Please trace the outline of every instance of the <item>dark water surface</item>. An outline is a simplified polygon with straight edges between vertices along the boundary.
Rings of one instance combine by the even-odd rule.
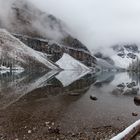
[[[18,74],[14,73],[8,73],[0,74],[0,139],[13,140],[17,139],[46,140],[57,139],[88,140],[93,139],[108,139],[126,127],[140,118],[140,108],[139,104],[134,103],[134,97],[140,95],[139,90],[137,93],[125,92],[131,90],[131,88],[126,87],[133,82],[135,84],[133,88],[139,88],[140,77],[139,75],[126,73],[112,73],[110,72],[94,74],[89,74],[71,71],[64,71],[60,73],[55,71],[51,71],[48,73],[40,73],[36,74],[30,73],[22,73]],[[123,83],[124,87],[123,92],[116,92],[117,86]],[[92,94],[94,96],[98,99],[96,101],[89,98]],[[137,116],[133,116],[132,113],[135,112],[139,115]]]

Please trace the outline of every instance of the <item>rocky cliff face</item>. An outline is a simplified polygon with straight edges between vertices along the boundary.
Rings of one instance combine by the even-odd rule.
[[[46,53],[49,59],[54,62],[58,61],[63,55],[65,53],[71,54],[70,55],[84,64],[90,67],[95,66],[96,61],[95,57],[92,56],[89,51],[79,46],[74,47],[70,47],[59,43],[55,41],[49,40],[38,38],[28,36],[19,34],[13,34],[15,37],[19,39],[28,46],[37,51],[41,52]]]

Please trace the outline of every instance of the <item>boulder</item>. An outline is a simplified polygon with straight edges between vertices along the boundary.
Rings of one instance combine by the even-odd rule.
[[[136,96],[135,98],[134,96],[134,103],[138,106],[140,106],[140,96]]]

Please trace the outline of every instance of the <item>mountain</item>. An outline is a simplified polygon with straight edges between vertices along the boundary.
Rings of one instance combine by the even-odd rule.
[[[128,68],[129,64],[133,62],[131,61],[134,61],[138,58],[140,58],[140,49],[138,45],[134,44],[117,44],[119,45],[114,45],[112,48],[114,52],[114,56],[113,54],[111,57],[115,63],[115,65],[123,68]]]
[[[113,68],[111,67],[120,68],[127,69],[128,67],[132,62],[132,61],[136,61],[138,57],[139,59],[140,57],[140,49],[138,45],[134,44],[129,44],[130,43],[126,44],[118,44],[111,47],[110,48],[111,52],[112,52],[109,56],[105,56],[100,52],[99,52],[93,55],[97,58],[97,64],[102,67],[105,68]]]
[[[53,52],[56,49],[48,50],[48,52],[52,52],[52,53],[54,57],[52,60],[56,61],[57,60],[63,55],[63,52],[68,53],[73,57],[76,59],[80,60],[80,61],[88,66],[92,66],[96,63],[96,59],[91,54],[85,45],[84,45],[76,38],[69,33],[69,30],[67,26],[61,20],[50,14],[42,11],[35,6],[27,0],[7,0],[6,2],[2,2],[6,5],[8,5],[8,1],[10,1],[10,5],[7,11],[10,11],[5,15],[4,19],[0,13],[0,27],[3,28],[7,29],[8,31],[12,33],[24,43],[28,46],[38,51],[39,49],[41,52],[46,49],[44,48],[48,46],[51,48],[57,48],[61,49],[61,51],[58,55],[58,51]],[[46,44],[38,44],[39,40],[46,40]],[[34,45],[39,47],[33,47]],[[49,43],[52,42],[54,43]]]
[[[72,57],[68,54],[64,53],[61,59],[56,62],[57,66],[58,64],[60,68],[64,69],[64,71],[60,72],[56,77],[63,85],[65,87],[69,85],[75,81],[86,75],[92,71],[86,66]]]
[[[24,44],[16,38],[10,34],[10,33],[3,29],[0,29],[0,63],[2,66],[11,67],[21,67],[27,70],[28,69],[32,68],[34,70],[35,67],[37,70],[40,69],[59,69],[57,65],[53,63],[46,59],[46,56],[42,53],[36,51],[30,48]]]

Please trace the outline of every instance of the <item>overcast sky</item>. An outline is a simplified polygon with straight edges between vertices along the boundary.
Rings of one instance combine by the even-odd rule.
[[[94,50],[98,48],[111,45],[120,42],[140,42],[140,0],[29,0],[31,1],[39,7],[45,11],[55,15],[57,17],[64,21],[70,28],[73,34],[84,43],[87,45],[90,50]]]

